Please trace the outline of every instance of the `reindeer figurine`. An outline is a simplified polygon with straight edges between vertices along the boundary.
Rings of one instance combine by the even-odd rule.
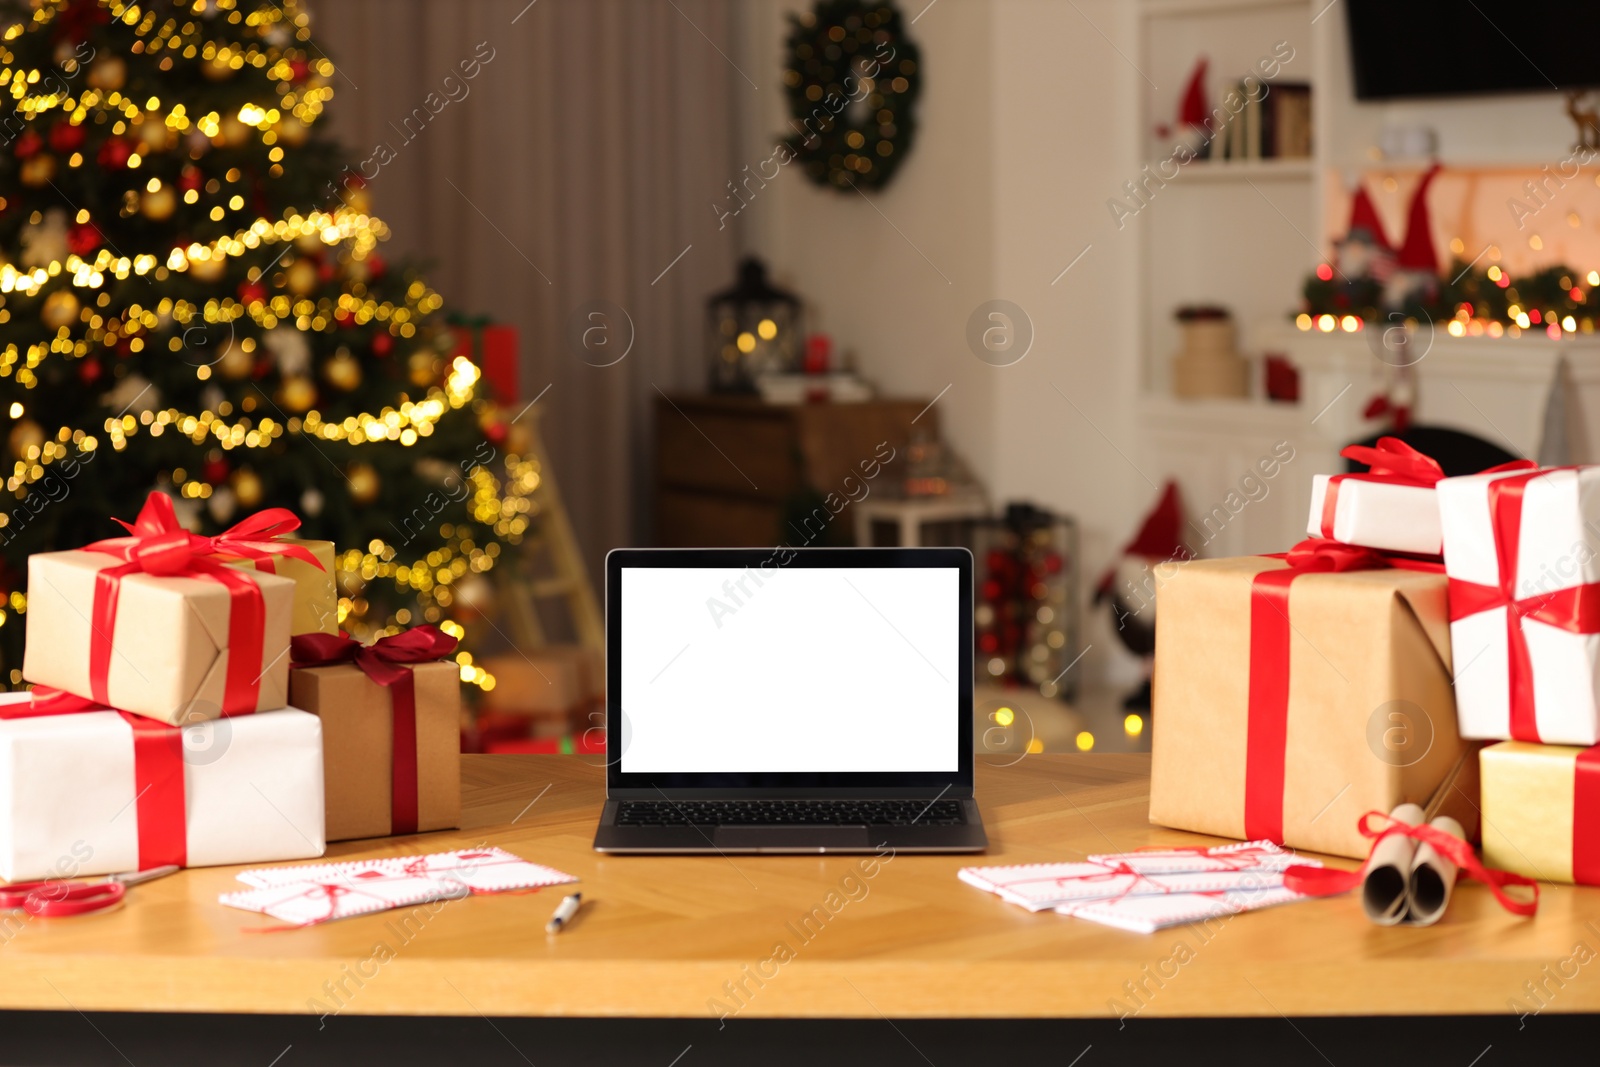
[[[1565,111],[1578,128],[1578,138],[1574,146],[1575,151],[1588,150],[1600,150],[1600,110],[1591,102],[1587,108],[1579,105],[1589,99],[1589,92],[1585,90],[1569,90],[1566,95]]]

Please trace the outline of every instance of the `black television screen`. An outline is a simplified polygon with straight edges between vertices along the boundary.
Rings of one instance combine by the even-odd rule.
[[[1344,0],[1349,30],[1356,97],[1365,101],[1398,97],[1562,90],[1600,86],[1600,3],[1589,0],[1563,4],[1512,3],[1501,0]]]

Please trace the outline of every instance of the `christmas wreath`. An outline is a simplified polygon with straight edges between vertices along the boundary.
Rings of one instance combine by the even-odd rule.
[[[819,0],[811,12],[791,16],[784,79],[794,133],[783,144],[817,184],[843,189],[855,186],[882,187],[892,177],[911,147],[915,128],[913,108],[921,86],[920,56],[916,45],[906,37],[901,11],[889,0]]]

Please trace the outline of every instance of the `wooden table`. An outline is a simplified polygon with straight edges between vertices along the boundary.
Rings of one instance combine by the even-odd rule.
[[[415,853],[488,842],[581,876],[586,905],[567,933],[548,939],[542,930],[560,892],[476,898],[283,933],[249,933],[270,920],[219,906],[217,895],[236,886],[233,868],[196,869],[130,890],[128,905],[116,912],[68,920],[13,921],[0,949],[0,1009],[450,1015],[715,1017],[719,1004],[738,1017],[1047,1017],[1299,1016],[1330,1014],[1506,1013],[1529,981],[1553,991],[1546,1012],[1592,1012],[1600,1007],[1600,978],[1569,962],[1578,943],[1600,948],[1600,891],[1547,886],[1538,918],[1522,921],[1501,913],[1480,886],[1461,886],[1445,922],[1430,929],[1376,929],[1361,917],[1354,898],[1313,901],[1229,919],[1205,933],[1191,926],[1143,937],[1048,913],[1032,915],[957,881],[963,863],[1035,862],[1158,844],[1197,844],[1208,840],[1146,824],[1148,755],[1035,755],[1005,769],[979,764],[978,787],[994,848],[986,858],[898,855],[863,874],[863,857],[605,857],[590,850],[604,772],[577,756],[465,756],[465,829],[460,832],[334,845],[328,859]]]

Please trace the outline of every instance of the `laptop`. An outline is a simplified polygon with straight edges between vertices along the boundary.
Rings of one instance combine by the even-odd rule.
[[[982,851],[988,843],[973,795],[973,560],[962,548],[784,549],[618,549],[607,555],[607,797],[593,847],[607,853],[777,853]]]

